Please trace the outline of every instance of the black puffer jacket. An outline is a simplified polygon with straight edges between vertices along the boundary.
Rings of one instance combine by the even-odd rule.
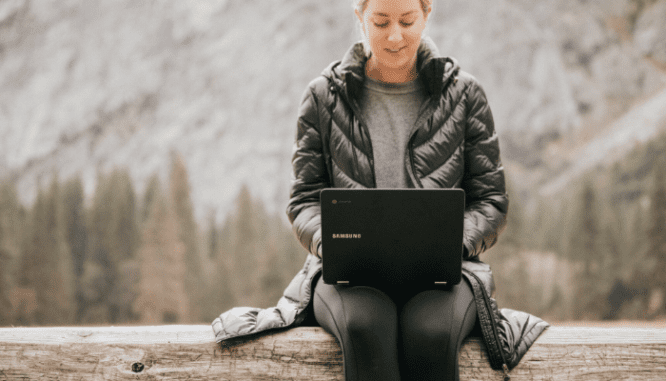
[[[404,163],[412,186],[420,188],[463,188],[466,193],[467,206],[465,211],[464,242],[468,257],[474,257],[493,245],[505,224],[508,202],[504,186],[504,177],[493,120],[484,92],[473,77],[459,70],[457,63],[452,58],[437,58],[428,40],[424,40],[419,51],[420,78],[424,81],[429,97],[420,112],[405,150]],[[350,50],[342,62],[335,62],[325,70],[322,76],[312,82],[301,104],[296,146],[293,161],[295,180],[292,185],[292,195],[287,212],[300,242],[314,254],[320,242],[319,191],[327,187],[375,187],[372,145],[368,130],[360,119],[357,99],[364,80],[365,60],[362,45],[358,44]]]
[[[504,174],[499,155],[499,147],[491,113],[483,90],[473,77],[459,70],[456,60],[437,57],[437,50],[429,39],[423,39],[418,54],[419,78],[424,81],[428,97],[411,132],[404,159],[411,186],[422,188],[463,188],[466,193],[463,275],[474,291],[480,323],[493,368],[507,370],[516,365],[533,342],[548,325],[540,319],[525,313],[505,309],[499,310],[491,297],[494,287],[490,268],[478,260],[477,256],[493,245],[505,224],[508,202],[504,186]],[[287,288],[277,307],[269,309],[236,308],[222,314],[213,324],[218,341],[267,329],[299,324],[305,317],[314,284],[321,271],[321,260],[316,256],[321,240],[319,194],[322,189],[332,187],[358,188],[375,186],[372,146],[368,130],[359,118],[358,95],[364,80],[366,58],[361,44],[355,44],[343,59],[330,65],[321,76],[313,81],[305,93],[299,112],[297,137],[293,157],[294,178],[287,212],[299,241],[310,251],[304,267]]]

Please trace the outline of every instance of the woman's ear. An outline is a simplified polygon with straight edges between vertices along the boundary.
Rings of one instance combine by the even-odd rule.
[[[427,10],[424,15],[424,18],[427,23],[429,16],[430,15],[432,10],[432,6],[429,6]]]
[[[355,9],[355,13],[360,23],[363,24],[363,16],[361,12],[360,13],[358,9]]]
[[[362,38],[365,40],[367,38],[366,33],[363,17],[363,13],[357,9],[356,8],[355,13],[359,21],[359,26]]]

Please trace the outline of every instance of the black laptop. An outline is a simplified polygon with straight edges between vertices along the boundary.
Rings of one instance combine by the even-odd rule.
[[[382,286],[417,285],[451,285],[460,283],[463,247],[463,226],[465,202],[465,192],[460,189],[351,189],[332,188],[321,191],[323,281],[329,284],[340,284]]]

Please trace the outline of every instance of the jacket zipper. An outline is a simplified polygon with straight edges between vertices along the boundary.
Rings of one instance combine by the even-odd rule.
[[[409,162],[414,180],[415,180],[415,187],[420,188],[424,188],[424,187],[420,179],[416,174],[416,170],[414,162],[414,148],[412,140],[413,140],[414,135],[413,134],[410,138],[408,145]]]
[[[467,271],[468,274],[475,278],[475,279],[481,287],[480,287],[484,302],[485,305],[489,313],[489,317],[491,321],[492,330],[495,337],[495,341],[498,347],[498,352],[500,355],[502,363],[502,368],[504,375],[504,381],[509,381],[510,379],[509,371],[506,359],[502,350],[501,345],[499,341],[499,335],[497,331],[497,323],[494,316],[492,312],[492,308],[490,304],[489,298],[483,285],[479,277],[475,274],[469,271]]]
[[[411,174],[415,182],[415,186],[420,188],[424,188],[423,184],[416,174],[416,169],[414,163],[414,150],[413,139],[420,123],[424,120],[429,120],[435,112],[436,108],[432,106],[433,102],[435,101],[433,97],[429,97],[428,100],[427,110],[418,116],[416,121],[410,132],[408,143],[407,147],[410,164]],[[451,80],[450,77],[443,87],[439,96],[440,98],[444,96],[443,94],[445,89],[447,88]],[[458,79],[456,74],[453,78],[453,84],[457,84]],[[427,118],[423,116],[427,114]]]
[[[416,174],[416,170],[414,162],[414,147],[413,140],[418,129],[418,126],[422,124],[424,121],[428,121],[434,114],[437,108],[432,106],[434,102],[440,98],[435,99],[433,97],[429,97],[427,101],[428,103],[425,110],[419,115],[410,132],[407,147],[410,167],[412,176],[416,183],[414,185],[419,188],[424,188],[420,178]],[[440,97],[444,96],[440,94]]]
[[[367,144],[369,149],[369,153],[368,158],[371,168],[371,172],[373,181],[376,188],[376,178],[374,162],[374,153],[372,143],[371,135],[366,123],[363,119],[358,106],[348,100],[347,102],[350,106],[355,115],[352,116],[352,120],[354,116],[358,119],[359,131],[361,138],[363,135],[360,130],[362,130],[367,134],[368,138]],[[352,121],[352,128],[353,126],[353,120]],[[357,162],[356,157],[355,160]]]

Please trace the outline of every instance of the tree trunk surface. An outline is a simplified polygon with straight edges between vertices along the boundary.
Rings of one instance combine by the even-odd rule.
[[[207,325],[175,325],[171,326],[0,328],[0,380],[151,380],[155,379],[180,380],[343,380],[342,355],[335,338],[317,327],[302,327],[258,336],[229,340],[221,344],[215,343],[211,327]],[[575,327],[553,326],[541,336],[515,369],[510,372],[511,380],[666,380],[666,329],[650,327]],[[460,352],[460,380],[503,380],[503,372],[491,370],[482,341],[478,338],[468,338]]]

